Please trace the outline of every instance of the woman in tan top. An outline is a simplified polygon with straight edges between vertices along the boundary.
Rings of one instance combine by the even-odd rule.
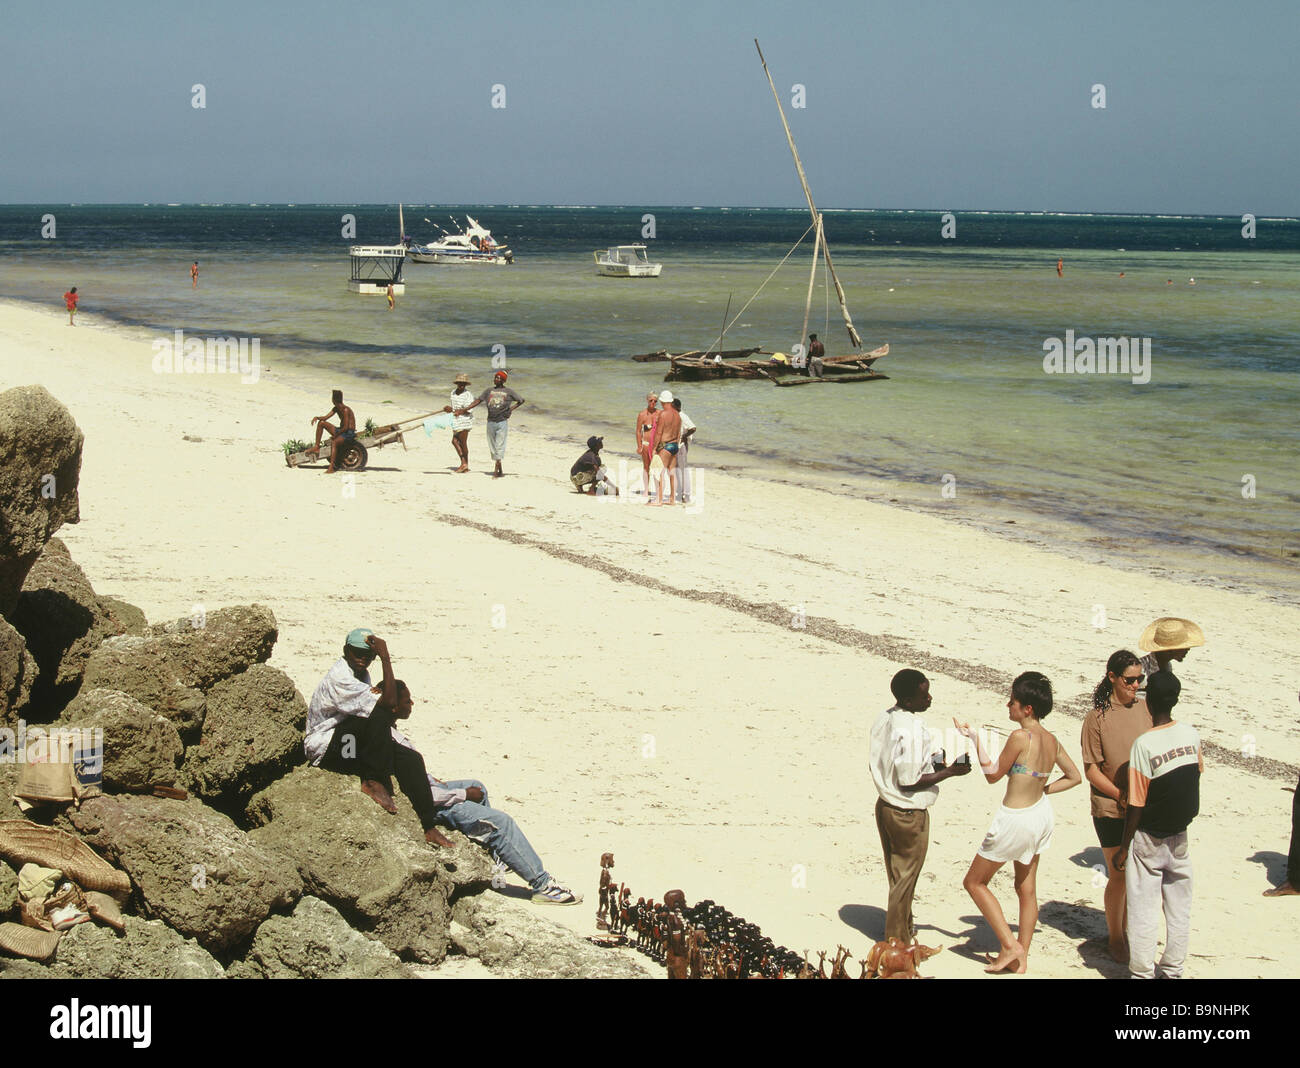
[[[1085,775],[1091,787],[1091,811],[1094,825],[1106,864],[1107,878],[1104,899],[1110,954],[1119,962],[1127,962],[1125,876],[1113,864],[1122,838],[1126,803],[1128,759],[1134,740],[1152,727],[1152,718],[1144,700],[1138,698],[1137,691],[1144,677],[1138,656],[1127,650],[1117,650],[1107,661],[1106,676],[1094,690],[1092,709],[1085,718],[1081,736],[1081,751]]]
[[[1026,972],[1029,947],[1038,918],[1036,876],[1040,854],[1051,844],[1055,819],[1046,795],[1075,787],[1082,781],[1077,767],[1052,734],[1042,727],[1041,721],[1054,707],[1050,681],[1038,671],[1023,672],[1014,680],[1007,706],[1010,719],[1017,725],[1004,746],[996,763],[986,755],[977,731],[953,719],[957,730],[975,743],[976,753],[989,784],[1007,777],[1005,798],[964,880],[964,886],[999,939],[1001,951],[997,959],[987,958],[987,972]],[[1008,861],[1014,864],[1016,890],[1019,901],[1019,924],[1015,938],[988,883]],[[1048,783],[1053,767],[1059,766],[1063,775]]]

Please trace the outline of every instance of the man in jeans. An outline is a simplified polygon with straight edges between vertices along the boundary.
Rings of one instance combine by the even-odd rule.
[[[895,704],[877,717],[870,735],[870,765],[872,778],[880,796],[876,805],[876,820],[883,850],[889,886],[885,939],[893,937],[910,944],[915,934],[912,910],[914,891],[929,847],[929,809],[938,797],[938,784],[950,777],[971,772],[969,760],[945,766],[936,738],[926,728],[919,714],[930,708],[929,682],[922,673],[911,668],[899,671],[890,682]]]
[[[1155,954],[1162,903],[1166,928],[1166,947],[1158,967],[1161,978],[1181,978],[1189,942],[1192,893],[1192,873],[1186,829],[1199,812],[1199,782],[1203,767],[1200,738],[1191,726],[1173,721],[1170,714],[1179,697],[1182,685],[1173,673],[1161,670],[1149,680],[1146,698],[1154,726],[1133,742],[1128,769],[1128,805],[1124,834],[1114,861],[1116,868],[1125,872],[1128,917],[1129,965],[1132,978],[1154,978],[1157,973]]]
[[[536,903],[569,905],[581,903],[583,897],[557,881],[546,871],[540,858],[512,817],[500,810],[490,807],[484,783],[474,779],[442,781],[429,773],[428,781],[437,810],[436,818],[442,825],[461,832],[489,850],[494,860],[513,871],[528,883],[533,890],[532,899]],[[410,717],[413,701],[410,690],[402,680],[396,680],[397,697],[394,718],[400,720]],[[398,744],[414,750],[409,740],[394,728],[393,735]]]

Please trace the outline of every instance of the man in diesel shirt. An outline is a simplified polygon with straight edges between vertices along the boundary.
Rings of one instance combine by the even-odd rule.
[[[1191,726],[1173,721],[1170,714],[1180,695],[1181,683],[1170,671],[1160,671],[1148,683],[1147,700],[1154,726],[1133,743],[1129,765],[1128,807],[1123,837],[1114,862],[1117,869],[1125,871],[1128,914],[1129,966],[1133,978],[1154,978],[1157,973],[1155,954],[1162,903],[1166,927],[1166,948],[1157,968],[1162,978],[1181,978],[1189,942],[1192,876],[1186,828],[1199,812],[1199,782],[1203,767],[1200,738]]]

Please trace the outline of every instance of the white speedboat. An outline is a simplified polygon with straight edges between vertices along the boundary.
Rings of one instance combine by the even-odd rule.
[[[659,277],[663,264],[648,262],[645,244],[614,246],[594,252],[598,275],[613,277]]]
[[[482,264],[495,265],[513,263],[513,252],[507,247],[499,245],[493,239],[491,233],[471,217],[466,216],[468,224],[463,231],[456,233],[445,233],[443,238],[425,245],[412,244],[409,253],[414,262],[438,264]]]

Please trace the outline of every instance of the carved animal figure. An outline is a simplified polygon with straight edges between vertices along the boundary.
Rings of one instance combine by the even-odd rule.
[[[885,942],[879,942],[873,947],[868,959],[871,976],[881,978],[919,978],[919,965],[925,960],[941,951],[943,947],[932,948],[924,946],[915,941],[908,946],[895,937]]]
[[[834,959],[830,978],[835,979],[848,979],[849,977],[845,967],[845,962],[849,955],[849,951],[841,945],[837,947],[837,952]]]

